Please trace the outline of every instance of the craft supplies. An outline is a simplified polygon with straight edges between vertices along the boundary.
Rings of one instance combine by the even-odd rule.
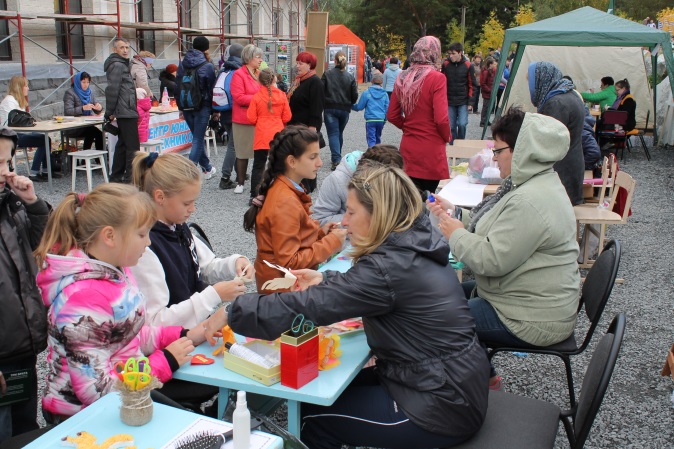
[[[243,345],[237,344],[228,343],[224,344],[229,352],[229,353],[252,363],[256,364],[265,368],[270,368],[274,366],[273,362],[269,361],[263,356]]]
[[[292,287],[297,282],[297,278],[287,269],[278,265],[269,262],[265,260],[263,262],[269,266],[278,270],[284,273],[284,278],[276,278],[265,282],[262,286],[262,290],[269,290],[288,289]]]
[[[231,430],[229,435],[215,434],[208,432],[201,432],[187,437],[177,442],[174,449],[220,449],[225,442],[227,436],[231,435]]]
[[[251,416],[247,407],[246,392],[239,390],[237,393],[237,403],[232,417],[234,434],[233,435],[234,449],[249,449],[250,445],[251,428],[250,421]]]
[[[151,374],[151,366],[147,357],[135,358],[131,357],[125,363],[119,362],[114,365],[114,370],[119,380],[117,387],[122,404],[120,408],[120,419],[126,424],[132,426],[140,426],[145,424],[152,419],[153,411],[153,405],[150,395],[150,391],[156,388],[160,388],[163,384]]]
[[[303,314],[298,314],[292,322],[291,329],[293,336],[298,337],[314,329],[314,324],[312,321],[306,320]]]
[[[262,340],[256,340],[237,345],[253,352],[264,359],[266,363],[270,365],[268,368],[262,365],[252,362],[233,354],[229,351],[224,351],[223,358],[224,367],[239,374],[268,386],[279,382],[281,377],[280,352],[280,347],[277,341],[270,342]]]

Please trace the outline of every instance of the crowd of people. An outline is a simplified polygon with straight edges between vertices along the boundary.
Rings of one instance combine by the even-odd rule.
[[[556,65],[541,60],[527,67],[533,114],[511,107],[492,124],[493,156],[503,182],[496,193],[467,211],[441,198],[425,200],[449,174],[445,146],[464,138],[469,112],[477,113],[479,96],[490,99],[499,52],[467,59],[460,43],[452,43],[444,60],[439,39],[427,35],[416,42],[403,71],[394,56],[359,99],[356,81],[346,70],[346,54],[337,52],[334,67],[318,77],[316,56],[306,51],[296,55],[296,77],[285,93],[274,71],[261,67],[262,49],[232,44],[220,70],[231,71],[232,109],[215,114],[210,105],[217,73],[210,61],[208,39],[197,36],[182,61],[161,71],[161,85],[178,99],[192,76],[201,95],[201,105],[181,108],[195,139],[189,156],[139,152],[144,106],[153,96],[146,80],[155,55],[143,51],[130,60],[128,41],[118,37],[105,64],[108,84],[104,109],[90,90],[91,75],[80,71],[65,96],[73,115],[105,114],[119,129],[110,182],[86,194],[71,192],[53,209],[34,192],[45,154],[37,154],[29,178],[9,170],[17,146],[32,145],[33,137],[0,127],[0,272],[7,290],[0,334],[6,343],[0,350],[0,386],[9,372],[21,369],[31,372],[30,400],[0,408],[0,441],[37,427],[37,354],[47,349],[47,377],[41,406],[47,423],[58,424],[114,389],[114,365],[130,357],[149,357],[153,373],[165,384],[159,393],[176,400],[217,394],[217,388],[173,380],[171,375],[190,359],[190,352],[227,324],[240,335],[274,340],[301,314],[319,326],[361,316],[377,368],[364,368],[332,406],[302,406],[302,440],[313,449],[358,446],[403,448],[448,447],[470,439],[486,418],[488,390],[501,388],[502,380],[487,360],[484,342],[548,347],[572,335],[581,291],[573,205],[582,203],[581,186],[585,166],[583,132],[587,111],[582,99],[631,114],[626,127],[634,126],[635,101],[626,82],[604,77],[600,94],[579,93]],[[221,121],[229,137],[219,188],[243,193],[249,159],[253,159],[249,207],[242,219],[244,229],[255,234],[256,256],[253,262],[238,254],[220,258],[186,225],[204,182],[216,172],[204,151],[203,133],[212,119]],[[343,153],[343,132],[351,112],[365,110],[367,150]],[[6,125],[8,108],[26,108],[27,79],[15,76],[0,107],[0,123]],[[333,172],[323,181],[314,205],[311,195],[322,163],[320,149],[326,145],[320,131],[325,120]],[[318,266],[343,250],[348,240],[353,266],[346,273],[316,272]],[[264,261],[291,269],[298,281],[291,289],[271,289],[267,283],[280,275]],[[403,131],[399,147],[379,143],[386,120]],[[474,280],[460,283],[449,262],[449,250],[474,273]],[[84,127],[85,146],[99,148],[100,134]],[[257,293],[246,294],[246,283],[256,281]],[[491,117],[483,101],[482,121]]]

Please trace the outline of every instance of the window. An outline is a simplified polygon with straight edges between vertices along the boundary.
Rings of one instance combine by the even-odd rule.
[[[71,53],[73,59],[84,59],[85,55],[84,46],[84,40],[83,25],[79,24],[75,25],[60,21],[56,22],[57,50],[58,56],[68,60],[68,44],[69,40]],[[82,4],[81,0],[68,0],[68,14],[82,14]],[[58,0],[58,8],[57,13],[65,14],[65,0]]]
[[[5,40],[0,45],[0,60],[11,60],[12,58],[10,40],[6,38],[9,36],[9,25],[8,20],[0,20],[0,41]],[[0,10],[7,10],[7,4],[6,0],[0,0]]]
[[[192,26],[192,16],[191,12],[192,6],[192,0],[180,0],[180,10],[181,14],[180,21],[180,25],[183,27],[188,27],[188,28]]]
[[[294,37],[299,37],[298,28],[298,13],[296,12],[290,12],[289,15],[289,35],[291,38]]]
[[[234,6],[235,2],[230,0],[223,0],[222,4],[222,8],[221,10],[223,15],[224,23],[224,27],[223,31],[226,33],[231,33],[231,11]]]
[[[272,35],[277,37],[281,35],[282,34],[281,25],[281,13],[279,9],[273,8],[272,13]]]
[[[138,48],[140,50],[145,50],[156,54],[155,47],[155,32],[152,30],[137,30]],[[137,6],[138,8],[138,22],[154,22],[154,0],[141,0]]]

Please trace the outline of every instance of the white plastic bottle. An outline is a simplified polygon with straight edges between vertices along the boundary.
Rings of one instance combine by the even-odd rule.
[[[233,443],[234,449],[249,449],[250,445],[250,435],[251,431],[250,424],[250,413],[247,407],[246,395],[246,391],[238,391],[236,407],[233,413]]]

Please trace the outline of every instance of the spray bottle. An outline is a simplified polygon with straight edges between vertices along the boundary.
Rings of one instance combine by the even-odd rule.
[[[250,435],[251,431],[250,422],[251,415],[247,407],[246,395],[246,391],[238,391],[236,407],[233,413],[232,419],[233,423],[233,443],[234,449],[250,449]]]

